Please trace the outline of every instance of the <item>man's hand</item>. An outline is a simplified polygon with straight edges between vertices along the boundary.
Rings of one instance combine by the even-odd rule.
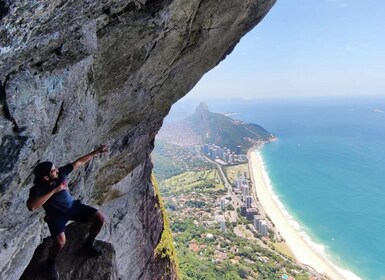
[[[108,146],[107,144],[103,144],[103,145],[90,153],[81,157],[74,162],[72,163],[74,170],[78,169],[80,167],[90,160],[96,155],[100,153],[102,153],[108,151]]]
[[[99,146],[99,148],[95,150],[95,152],[100,153],[107,152],[108,150],[108,146],[107,144],[103,144],[103,146],[102,144],[100,148]]]
[[[68,189],[68,186],[66,181],[63,182],[55,188],[55,193],[59,192],[65,189]]]
[[[60,191],[66,189],[68,189],[67,182],[65,181],[63,182],[55,188],[53,189],[49,192],[37,198],[29,198],[27,201],[27,208],[31,211],[32,211],[42,206],[51,196]]]

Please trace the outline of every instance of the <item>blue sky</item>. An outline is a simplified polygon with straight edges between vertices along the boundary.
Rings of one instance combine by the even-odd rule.
[[[385,95],[385,1],[381,0],[360,1],[356,0],[279,0],[260,24],[245,36],[230,55],[215,68],[205,75],[192,91],[188,94],[188,98],[205,100],[209,96],[213,98],[228,98],[241,97],[247,99],[307,96]]]

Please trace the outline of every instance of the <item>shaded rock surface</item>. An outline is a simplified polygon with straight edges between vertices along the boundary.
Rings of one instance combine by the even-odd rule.
[[[150,156],[154,143],[154,139],[172,105],[189,91],[206,72],[214,67],[231,52],[242,36],[257,24],[274,4],[276,0],[95,0],[89,1],[69,0],[0,0],[0,236],[0,279],[19,279],[37,247],[48,234],[43,218],[43,211],[28,212],[25,203],[33,180],[32,169],[39,161],[50,160],[61,166],[90,151],[103,142],[110,144],[110,152],[92,160],[85,167],[71,175],[69,188],[75,197],[99,208],[106,216],[107,222],[99,237],[112,244],[116,252],[118,274],[129,279],[175,279],[175,267],[169,260],[156,258],[154,251],[160,239],[163,228],[161,211],[151,179],[152,167]]]
[[[117,273],[116,254],[112,244],[100,241],[96,241],[94,244],[103,250],[103,255],[98,257],[90,257],[82,248],[83,244],[88,233],[88,226],[75,223],[70,224],[72,225],[67,226],[66,231],[67,241],[66,245],[58,257],[56,266],[61,280],[81,279],[88,280],[117,280],[118,278]],[[47,257],[49,248],[52,243],[52,239],[50,237],[44,239],[42,243],[37,248],[30,263],[19,280],[46,280],[47,276],[45,268],[45,261]]]

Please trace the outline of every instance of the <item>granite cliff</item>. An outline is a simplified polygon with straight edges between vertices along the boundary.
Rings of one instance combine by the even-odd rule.
[[[0,279],[19,279],[30,262],[37,247],[48,234],[43,218],[43,211],[28,212],[25,204],[33,178],[31,169],[41,160],[51,160],[60,165],[67,163],[88,152],[103,142],[110,144],[110,153],[95,159],[71,176],[70,188],[75,197],[98,207],[106,214],[107,222],[99,237],[110,247],[111,265],[116,271],[105,279],[115,279],[116,274],[122,279],[176,279],[175,264],[166,254],[157,254],[156,248],[161,240],[164,224],[159,200],[151,178],[152,166],[150,156],[154,143],[154,139],[173,103],[185,95],[207,71],[211,69],[228,55],[243,35],[260,22],[276,0],[84,0],[0,0],[0,257]]]

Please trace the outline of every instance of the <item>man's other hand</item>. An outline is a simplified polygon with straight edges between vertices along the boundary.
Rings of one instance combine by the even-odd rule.
[[[100,145],[102,146],[100,147],[95,151],[99,153],[107,152],[109,147],[108,146],[107,144],[103,144],[104,145]]]
[[[55,191],[56,193],[61,191],[65,189],[69,189],[68,188],[66,181],[63,182],[55,188]]]

